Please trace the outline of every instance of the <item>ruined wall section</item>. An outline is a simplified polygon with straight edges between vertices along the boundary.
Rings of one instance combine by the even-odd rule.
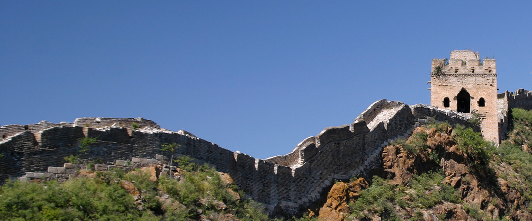
[[[50,128],[55,127],[68,126],[72,126],[72,123],[70,123],[62,122],[58,124],[52,123],[46,121],[42,121],[36,124],[22,125],[15,124],[13,125],[5,125],[0,127],[0,140],[6,139],[11,136],[13,136],[19,133],[27,131],[34,133]]]
[[[505,139],[508,131],[509,121],[509,111],[513,108],[521,108],[527,110],[532,110],[532,92],[523,89],[519,89],[514,92],[510,92],[506,91],[504,93],[498,94],[498,108],[499,128],[499,132],[501,139]]]
[[[519,89],[515,92],[513,92],[507,93],[508,101],[508,106],[510,109],[513,108],[521,108],[527,110],[532,110],[532,91],[528,91],[524,89]]]
[[[136,118],[114,118],[92,117],[87,117],[83,118],[77,118],[74,122],[74,126],[85,127],[99,128],[108,127],[115,127],[134,128],[133,123],[140,128],[153,128],[160,129],[160,126],[154,122],[150,120],[144,119],[140,117]]]

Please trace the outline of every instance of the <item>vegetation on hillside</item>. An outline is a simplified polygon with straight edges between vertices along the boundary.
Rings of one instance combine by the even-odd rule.
[[[532,218],[532,158],[530,144],[532,137],[532,112],[513,108],[511,118],[511,127],[506,140],[498,147],[494,144],[484,140],[480,134],[462,126],[452,127],[445,123],[435,123],[423,128],[418,128],[408,140],[399,140],[387,147],[383,153],[384,173],[379,176],[372,176],[369,187],[355,194],[358,198],[349,202],[349,213],[339,210],[345,219],[371,219],[378,218],[388,220],[424,220],[434,216],[441,220],[471,219],[482,220],[527,220]]]
[[[178,160],[181,168],[179,178],[174,180],[164,175],[155,180],[152,174],[139,170],[127,173],[118,169],[106,172],[97,172],[95,178],[82,177],[71,179],[63,183],[53,182],[8,182],[0,188],[0,220],[181,220],[206,218],[216,220],[268,220],[267,216],[260,206],[237,191],[235,186],[223,180],[219,173],[207,166],[199,166],[193,163],[190,158],[184,157]]]

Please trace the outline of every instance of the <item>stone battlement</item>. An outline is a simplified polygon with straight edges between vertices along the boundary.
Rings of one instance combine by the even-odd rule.
[[[495,59],[486,58],[482,60],[479,57],[479,53],[467,50],[456,50],[451,52],[450,59],[432,59],[432,65],[431,69],[432,71],[432,75],[454,74],[458,74],[462,75],[467,74],[485,75],[496,76],[496,63]]]

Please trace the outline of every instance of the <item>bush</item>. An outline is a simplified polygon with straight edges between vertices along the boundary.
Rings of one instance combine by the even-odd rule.
[[[414,176],[406,186],[390,184],[388,181],[376,176],[373,177],[373,182],[370,187],[362,191],[359,198],[356,201],[349,204],[350,208],[353,212],[350,218],[358,219],[367,218],[373,214],[391,219],[398,216],[395,206],[414,209],[419,208],[429,209],[444,202],[460,203],[461,197],[460,192],[451,186],[446,184],[442,184],[444,177],[443,171],[434,171]]]
[[[181,163],[192,170],[181,171],[183,178],[179,181],[163,175],[156,181],[149,180],[151,174],[138,170],[127,173],[119,169],[101,172],[96,172],[96,178],[73,178],[64,183],[50,182],[35,183],[31,182],[8,182],[0,188],[0,220],[147,220],[175,220],[198,219],[200,213],[207,216],[211,214],[233,214],[237,220],[270,220],[261,205],[248,199],[242,193],[238,199],[232,189],[233,185],[224,183],[218,172],[206,165],[200,166],[193,163],[191,158],[182,158]],[[136,201],[121,185],[123,179],[133,183],[140,196]],[[227,208],[218,208],[221,203],[225,204]],[[164,205],[160,199],[171,201]]]
[[[132,125],[132,129],[135,130],[139,129],[140,126],[135,122],[133,122]]]
[[[393,206],[396,202],[396,199],[398,199],[405,195],[404,191],[402,191],[398,185],[397,189],[396,186],[388,183],[387,181],[377,176],[374,176],[370,187],[364,190],[360,193],[360,197],[353,203],[348,204],[352,212],[353,210],[352,217],[355,218],[360,219],[365,217],[367,215],[363,212],[367,210],[367,211],[372,213],[381,215],[385,213],[390,214],[394,214],[394,210]]]
[[[442,184],[444,177],[443,171],[436,171],[413,176],[415,177],[409,181],[409,185],[414,191],[409,192],[410,197],[413,201],[409,203],[411,207],[412,206],[420,205],[423,208],[431,208],[436,205],[445,201],[455,203],[459,203],[461,198],[459,192],[451,186],[446,184]]]
[[[142,216],[142,212],[137,210],[133,203],[133,197],[128,194],[122,187],[117,184],[104,184],[93,179],[86,178],[70,179],[61,185],[56,182],[46,182],[42,184],[30,182],[10,182],[1,187],[0,206],[0,219],[5,220],[20,218],[27,220],[60,220],[115,219],[119,217],[130,219]]]
[[[484,149],[491,145],[483,139],[481,134],[474,131],[470,128],[466,128],[460,125],[458,125],[453,131],[453,137],[457,142],[458,145],[461,150],[468,155],[469,160],[469,164],[477,169],[481,169],[480,167],[488,166],[489,162],[491,158],[490,154]]]
[[[84,152],[88,151],[88,149],[90,146],[98,143],[97,138],[84,137],[79,139],[80,145],[79,144],[80,150],[80,152],[84,153]]]

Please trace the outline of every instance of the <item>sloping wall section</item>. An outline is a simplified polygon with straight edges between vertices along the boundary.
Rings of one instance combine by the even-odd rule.
[[[394,139],[409,136],[415,127],[431,121],[446,121],[453,125],[460,124],[471,126],[465,117],[450,111],[444,111],[423,105],[410,106],[394,101],[381,100],[374,103],[349,125],[326,128],[316,136],[305,139],[289,154],[261,160],[239,152],[235,153],[184,131],[173,132],[163,129],[151,121],[145,120],[140,129],[132,130],[132,122],[141,122],[136,118],[99,118],[100,123],[96,123],[97,118],[88,118],[76,119],[75,123],[48,124],[40,130],[28,130],[37,126],[28,124],[27,129],[20,125],[11,125],[0,127],[0,133],[7,134],[0,142],[0,153],[4,156],[0,162],[0,179],[4,180],[19,177],[28,172],[46,171],[49,166],[58,167],[65,163],[64,157],[78,154],[79,139],[86,137],[97,138],[98,143],[92,145],[89,151],[84,157],[100,160],[104,163],[112,163],[116,160],[127,160],[133,157],[152,158],[161,153],[160,148],[162,144],[175,142],[182,145],[177,154],[190,156],[215,166],[217,170],[230,174],[241,189],[255,200],[265,205],[268,210],[290,214],[294,214],[317,199],[333,184],[335,179],[348,179],[353,176],[361,176],[370,175],[368,171],[381,166],[380,157],[381,149]]]

